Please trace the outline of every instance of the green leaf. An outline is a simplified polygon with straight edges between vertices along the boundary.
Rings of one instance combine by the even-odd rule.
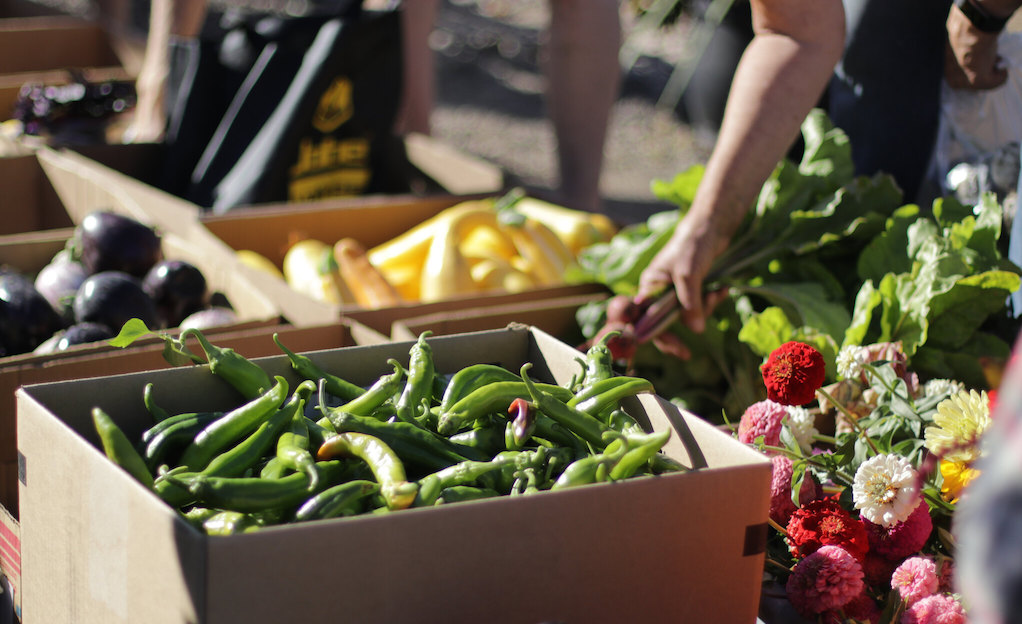
[[[700,164],[691,166],[684,172],[677,174],[671,181],[653,180],[651,184],[651,190],[654,196],[664,201],[677,205],[684,213],[692,202],[705,171],[705,166]]]
[[[804,143],[803,156],[799,168],[803,175],[815,177],[830,181],[834,187],[842,185],[851,179],[854,173],[851,144],[845,132],[833,124],[826,112],[821,109],[812,109],[800,127]]]
[[[769,307],[745,321],[738,335],[739,340],[746,344],[758,355],[765,357],[782,344],[790,340],[794,333],[794,327],[783,310],[778,307]]]
[[[911,270],[912,262],[906,251],[908,247],[908,229],[919,220],[919,206],[909,204],[896,209],[887,220],[885,230],[864,247],[860,255],[857,266],[857,273],[862,281],[879,283],[887,273],[905,273]]]
[[[840,341],[851,322],[851,317],[845,305],[828,299],[826,289],[819,283],[808,282],[799,284],[768,283],[756,288],[744,289],[751,293],[764,298],[784,310],[793,325],[811,327],[832,337],[835,342]]]
[[[873,320],[874,312],[882,304],[883,296],[876,289],[871,280],[866,280],[862,285],[857,295],[853,306],[852,317],[841,346],[860,345],[867,344],[867,337]]]
[[[1020,277],[1013,273],[1002,271],[988,271],[983,273],[964,277],[956,281],[951,289],[935,295],[930,302],[930,345],[940,348],[955,349],[964,346],[973,334],[986,320],[990,315],[1005,309],[1007,297],[1020,287]]]
[[[140,338],[154,333],[146,325],[141,319],[133,318],[125,322],[117,336],[106,341],[112,346],[123,348],[130,345]]]

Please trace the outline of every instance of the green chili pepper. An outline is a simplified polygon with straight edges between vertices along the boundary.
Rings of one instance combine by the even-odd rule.
[[[328,439],[318,450],[316,458],[322,461],[338,457],[356,457],[364,461],[372,471],[381,488],[381,494],[386,502],[388,509],[394,510],[407,508],[415,498],[418,485],[407,480],[403,463],[394,451],[385,443],[376,436],[351,432],[338,434]]]
[[[499,492],[491,488],[478,487],[461,485],[456,485],[442,489],[434,504],[437,505],[469,501],[500,496]]]
[[[522,381],[518,375],[498,365],[482,363],[463,367],[453,374],[440,402],[440,408],[441,412],[449,411],[452,406],[475,390],[491,383],[506,381]]]
[[[482,459],[482,454],[473,449],[461,448],[450,441],[420,427],[399,421],[389,422],[382,422],[375,419],[336,411],[332,411],[330,415],[331,422],[338,433],[352,432],[375,436],[392,448],[404,461],[431,470],[436,470],[469,459],[464,453],[470,453],[474,459]]]
[[[260,471],[259,476],[260,478],[272,480],[282,478],[294,473],[295,471],[285,465],[275,454],[274,456],[268,459]]]
[[[597,453],[576,460],[567,466],[549,489],[555,490],[582,485],[607,481],[612,467],[627,453],[628,449],[621,438],[617,438],[608,445],[603,453]]]
[[[336,485],[321,491],[301,505],[295,513],[294,520],[298,522],[332,518],[355,513],[361,505],[363,499],[380,491],[379,483],[367,480],[357,479]]]
[[[247,513],[258,512],[274,509],[290,509],[303,503],[309,496],[307,474],[296,472],[280,479],[264,479],[260,477],[225,477],[209,476],[198,473],[166,474],[162,478],[175,482],[190,492],[197,505]],[[346,470],[345,463],[338,461],[319,462],[318,469],[321,477],[319,487],[324,488],[342,481]]]
[[[509,465],[513,465],[519,452],[504,452],[487,461],[479,461],[467,460],[425,476],[418,481],[419,489],[412,506],[430,506],[434,504],[444,489],[457,485],[465,485],[475,482],[488,473],[501,469]]]
[[[192,471],[199,471],[205,468],[211,459],[221,452],[230,444],[238,440],[252,431],[276,412],[283,402],[289,389],[287,381],[283,377],[277,376],[276,383],[261,395],[215,420],[198,433],[192,443],[187,447],[182,455],[180,463]]]
[[[315,459],[310,451],[310,442],[309,429],[305,422],[305,416],[300,407],[289,420],[288,428],[277,438],[276,455],[284,465],[306,474],[309,479],[309,489],[314,490],[318,487],[319,479]],[[299,404],[304,407],[304,400]],[[311,383],[308,379],[305,383]]]
[[[172,415],[162,408],[155,404],[152,394],[154,386],[152,383],[147,383],[144,389],[143,396],[143,402],[147,410],[153,418],[155,423],[159,423],[166,420]]]
[[[222,412],[207,412],[175,415],[159,424],[168,426],[160,428],[159,433],[151,437],[146,444],[143,455],[147,465],[151,470],[155,470],[171,452],[183,448],[189,444],[201,430],[224,415]]]
[[[507,450],[505,442],[505,424],[501,421],[495,420],[491,422],[479,421],[473,428],[455,434],[447,438],[451,442],[460,446],[472,448],[480,455],[487,457],[492,457],[499,452]],[[479,456],[472,459],[481,459]]]
[[[443,435],[451,435],[492,413],[504,414],[514,398],[529,398],[529,387],[523,380],[516,381],[494,382],[476,389],[453,405],[449,410],[440,413],[437,425],[438,432]],[[546,392],[569,398],[574,395],[569,390],[555,384],[539,384]]]
[[[421,333],[409,352],[409,365],[405,385],[396,403],[396,412],[398,419],[409,424],[418,425],[423,402],[426,401],[427,405],[432,397],[434,380],[436,374],[431,347],[425,340],[432,332],[427,330]]]
[[[387,362],[394,367],[394,372],[380,377],[370,388],[359,397],[336,408],[329,408],[324,404],[320,404],[320,410],[325,414],[317,423],[324,427],[329,427],[329,419],[327,415],[331,411],[347,412],[361,416],[369,416],[378,408],[389,400],[391,400],[402,386],[405,373],[403,367],[395,359],[391,359]]]
[[[595,448],[601,449],[605,447],[604,434],[608,429],[597,419],[570,406],[532,381],[527,375],[527,370],[532,367],[529,362],[522,366],[521,375],[531,397],[539,410],[567,429],[587,442]]]
[[[203,521],[202,526],[207,535],[216,536],[231,535],[250,532],[257,530],[260,526],[259,522],[249,514],[236,511],[230,511],[224,510],[216,513]]]
[[[608,412],[619,407],[622,399],[642,393],[650,393],[654,391],[653,384],[649,381],[642,378],[621,376],[599,381],[589,386],[590,392],[584,391],[568,402],[567,405],[591,416],[605,420]]]
[[[147,444],[154,438],[168,429],[176,426],[179,422],[193,419],[198,416],[203,417],[215,418],[223,414],[222,412],[189,412],[171,415],[167,418],[153,425],[144,431],[141,437],[143,444]]]
[[[292,416],[292,411],[281,408],[251,434],[241,442],[212,459],[200,473],[209,476],[236,477],[240,476],[257,464],[273,446],[276,440]],[[191,493],[186,489],[181,487],[173,480],[157,478],[155,485],[155,489],[160,498],[175,508],[191,502]]]
[[[189,336],[194,335],[198,340],[205,354],[211,372],[227,382],[248,400],[261,396],[274,385],[274,380],[265,370],[232,349],[219,347],[210,343],[198,329],[190,328],[181,332],[180,339],[183,344]]]
[[[610,469],[609,476],[610,480],[621,480],[632,476],[643,466],[648,464],[666,443],[670,436],[670,429],[664,431],[641,435],[626,436],[628,449],[620,459]]]
[[[615,374],[613,367],[614,357],[608,345],[610,338],[620,335],[620,331],[610,331],[603,335],[587,349],[584,360],[585,372],[580,391],[584,391],[590,386],[602,380],[612,378]]]
[[[295,353],[289,349],[280,342],[278,333],[274,333],[272,337],[274,341],[290,360],[292,367],[300,377],[317,383],[322,379],[325,383],[327,392],[343,401],[350,401],[362,395],[366,391],[359,386],[325,371],[306,356]]]
[[[92,419],[106,456],[145,486],[152,489],[154,480],[142,457],[131,442],[120,428],[107,413],[97,406],[92,409]]]

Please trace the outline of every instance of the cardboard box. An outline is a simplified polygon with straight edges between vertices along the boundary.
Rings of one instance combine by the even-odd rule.
[[[584,340],[575,315],[581,306],[606,299],[610,293],[599,292],[498,305],[489,305],[427,314],[393,321],[391,328],[391,339],[396,341],[415,340],[423,331],[430,330],[435,336],[497,329],[516,323],[536,327],[569,344],[579,345]]]
[[[105,458],[92,431],[90,412],[95,404],[106,410],[130,436],[139,436],[147,421],[138,398],[146,383],[154,383],[158,401],[171,411],[229,408],[236,400],[227,386],[198,367],[25,387],[18,391],[19,449],[24,458],[21,507],[22,606],[28,622],[237,623],[345,620],[362,624],[393,623],[685,622],[746,623],[755,621],[763,565],[769,501],[770,464],[768,459],[697,417],[651,394],[629,405],[633,416],[674,433],[665,448],[672,457],[698,470],[539,494],[270,528],[255,533],[209,538],[186,524],[170,507]],[[514,368],[531,361],[535,377],[564,384],[577,369],[577,351],[540,331],[522,328],[439,337],[431,341],[438,370],[447,372],[482,360]],[[410,342],[308,353],[321,366],[356,383],[367,384],[389,369],[386,358],[407,359]],[[269,372],[294,380],[283,357],[256,360]]]
[[[35,16],[0,19],[0,120],[10,119],[21,87],[27,83],[37,83],[45,85],[60,85],[68,83],[71,78],[68,70],[79,70],[86,79],[95,82],[113,80],[133,80],[141,61],[140,42],[114,37],[98,23],[71,16]]]
[[[0,235],[5,235],[71,227],[75,224],[66,207],[66,203],[78,204],[81,200],[70,201],[74,194],[81,192],[86,197],[90,196],[86,185],[72,183],[73,176],[66,174],[62,175],[58,164],[51,163],[44,167],[43,162],[50,150],[44,149],[39,152],[23,155],[0,158],[0,188],[4,189],[3,209],[4,218],[0,223]],[[157,147],[150,145],[136,145],[106,146],[99,145],[80,148],[84,156],[98,163],[104,163],[137,172],[136,175],[148,175],[160,153]],[[94,199],[92,205],[98,205],[102,203],[94,191],[91,195]]]

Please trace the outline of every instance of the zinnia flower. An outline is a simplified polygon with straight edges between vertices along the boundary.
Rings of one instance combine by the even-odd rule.
[[[869,548],[869,541],[864,527],[832,496],[803,504],[803,507],[793,512],[786,526],[788,548],[796,558],[806,557],[826,545],[837,545],[858,559],[862,559]]]
[[[965,610],[957,600],[951,596],[943,594],[935,594],[922,599],[908,607],[901,619],[901,624],[966,624],[967,620]]]
[[[859,519],[867,534],[871,552],[891,560],[897,560],[919,552],[927,542],[933,530],[933,524],[928,505],[920,499],[915,508],[905,521],[896,523],[889,527],[885,527],[874,523],[865,518]]]
[[[905,521],[915,509],[920,499],[916,472],[909,461],[905,458],[894,455],[881,454],[867,460],[860,465],[856,473],[853,484],[853,503],[863,517],[872,522],[889,528],[896,523]]]
[[[903,601],[908,605],[912,604],[937,592],[939,585],[935,563],[929,557],[916,557],[907,558],[892,574],[891,588],[897,590]]]
[[[786,586],[789,600],[799,613],[807,618],[830,610],[839,609],[862,593],[864,586],[862,568],[857,559],[840,547],[827,545],[821,548],[798,563],[789,577]]]
[[[782,526],[787,524],[791,515],[797,508],[792,499],[792,486],[793,464],[788,457],[781,455],[774,455],[772,459],[773,467],[771,490],[770,518]],[[803,478],[799,492],[799,502],[803,505],[815,499],[817,495],[816,483],[808,472]]]
[[[814,347],[800,342],[792,341],[784,344],[773,351],[760,369],[766,386],[768,398],[785,405],[803,405],[814,400],[816,390],[822,387],[825,376],[825,365],[822,355]]]
[[[848,345],[841,348],[838,353],[836,359],[836,366],[838,374],[841,378],[850,380],[859,378],[863,370],[863,365],[866,360],[866,355],[858,345]]]
[[[943,479],[941,487],[942,496],[951,503],[957,503],[963,492],[970,482],[980,475],[979,469],[971,468],[969,464],[951,461],[944,459],[940,461],[940,469]]]
[[[990,414],[988,398],[985,392],[972,390],[958,392],[938,404],[933,418],[934,426],[926,427],[924,434],[926,448],[939,457],[951,461],[970,463],[980,456],[979,440],[990,424]]]
[[[946,394],[950,395],[966,389],[963,383],[954,380],[944,379],[931,379],[924,384],[923,389],[923,393],[925,397],[934,397]]]
[[[749,406],[742,415],[738,429],[738,439],[745,444],[753,444],[758,437],[762,436],[764,445],[777,447],[780,443],[780,435],[783,418],[787,414],[785,406],[769,399],[765,399]]]
[[[797,406],[787,406],[787,416],[784,421],[792,435],[804,453],[810,453],[812,449],[814,438],[819,432],[815,425],[815,415],[806,408]]]

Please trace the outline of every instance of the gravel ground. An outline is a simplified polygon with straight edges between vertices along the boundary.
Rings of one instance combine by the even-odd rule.
[[[432,41],[438,57],[438,100],[433,119],[433,134],[446,142],[491,161],[528,186],[550,189],[556,185],[555,139],[544,109],[543,92],[544,77],[539,68],[543,29],[548,18],[546,0],[445,0]],[[625,42],[622,56],[637,59],[627,67],[618,101],[613,111],[605,151],[605,162],[601,183],[608,213],[620,222],[631,222],[667,206],[657,201],[649,190],[652,179],[669,179],[692,164],[705,162],[713,139],[688,129],[671,107],[656,106],[673,69],[691,57],[689,30],[684,20],[670,27],[643,28],[629,2],[621,3]]]

